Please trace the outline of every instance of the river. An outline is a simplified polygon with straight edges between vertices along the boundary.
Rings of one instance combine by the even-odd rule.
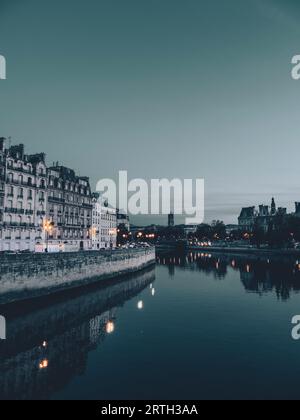
[[[113,283],[109,282],[101,287],[92,287],[26,304],[21,304],[0,308],[0,313],[7,319],[7,340],[0,341],[0,399],[190,399],[298,399],[300,395],[300,341],[294,341],[291,336],[291,318],[300,313],[300,266],[298,260],[260,259],[244,256],[226,256],[201,253],[185,254],[158,254],[156,267]]]

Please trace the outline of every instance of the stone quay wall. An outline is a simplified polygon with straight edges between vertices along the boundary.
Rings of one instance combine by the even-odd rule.
[[[22,300],[48,295],[53,293],[102,281],[139,271],[155,263],[155,248],[137,249],[106,252],[93,251],[89,252],[46,254],[34,254],[0,255],[0,305]]]

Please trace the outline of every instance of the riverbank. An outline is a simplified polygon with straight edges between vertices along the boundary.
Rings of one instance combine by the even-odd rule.
[[[209,246],[205,247],[197,246],[178,246],[174,245],[160,245],[156,247],[156,251],[169,252],[173,251],[184,252],[193,252],[214,253],[233,255],[249,255],[261,257],[262,256],[269,257],[267,256],[286,257],[291,257],[300,258],[300,249],[275,249],[265,248],[243,247]]]
[[[35,254],[1,255],[0,260],[0,305],[31,299],[56,293],[62,291],[104,281],[142,270],[154,264],[155,262],[155,248],[147,249],[119,250],[111,252],[87,252],[56,254]]]
[[[187,248],[187,251],[193,251],[209,253],[212,252],[216,253],[229,254],[251,255],[264,256],[282,256],[284,257],[289,256],[300,257],[300,250],[290,249],[280,249],[258,248],[252,248],[244,247],[246,248],[238,247],[218,247],[214,246],[208,247],[193,247],[191,246]]]

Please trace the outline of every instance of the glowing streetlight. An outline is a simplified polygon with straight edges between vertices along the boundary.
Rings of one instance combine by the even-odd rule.
[[[110,321],[108,323],[107,321],[106,328],[106,333],[108,334],[112,334],[114,332],[115,328],[114,322]]]
[[[48,252],[49,234],[51,234],[54,226],[54,222],[50,220],[44,219],[43,224],[43,230],[45,231],[46,237],[46,252]]]
[[[40,370],[48,368],[49,364],[49,361],[46,359],[45,359],[39,363],[39,369],[42,369]]]

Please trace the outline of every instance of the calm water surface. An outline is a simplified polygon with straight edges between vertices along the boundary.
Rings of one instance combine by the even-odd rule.
[[[227,257],[193,253],[186,255],[158,255],[156,268],[100,289],[95,288],[42,303],[34,308],[17,307],[0,310],[7,318],[8,340],[0,342],[0,399],[173,399],[300,398],[300,342],[291,340],[291,318],[300,312],[300,267],[296,261],[259,261],[244,257]]]

